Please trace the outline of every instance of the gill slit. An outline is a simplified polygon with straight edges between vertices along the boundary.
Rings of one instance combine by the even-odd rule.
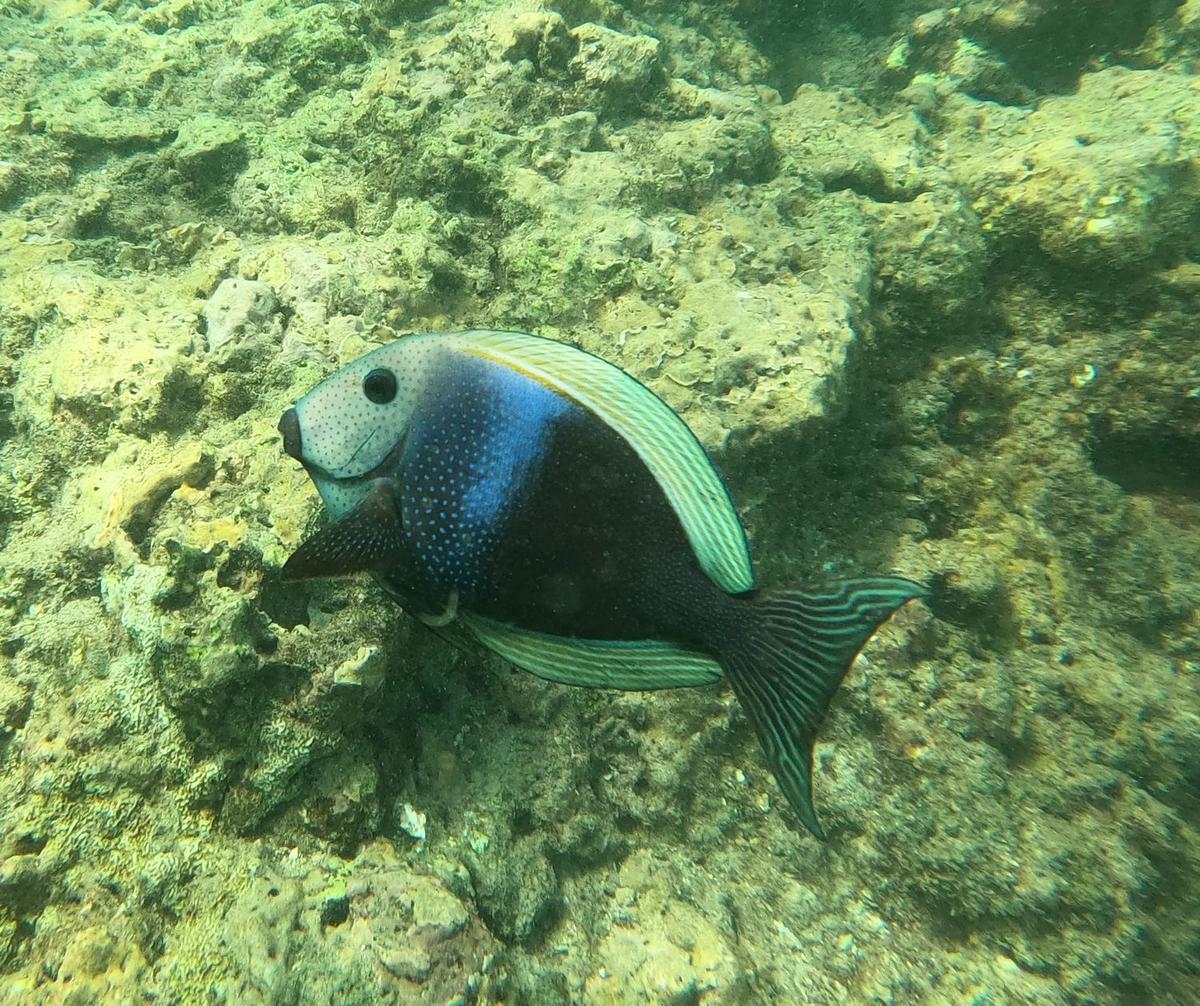
[[[359,445],[351,456],[340,467],[344,470],[350,467],[358,456],[366,447],[379,431],[379,427],[377,425],[365,438]]]

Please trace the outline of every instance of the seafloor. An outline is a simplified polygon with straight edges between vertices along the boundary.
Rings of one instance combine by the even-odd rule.
[[[1200,0],[810,0],[421,2],[18,0],[0,6],[0,1002],[12,1004],[825,1004],[1104,1005],[1200,1003],[1200,76]],[[319,519],[316,495],[273,429],[282,409],[336,367],[400,331],[509,326],[572,340],[621,364],[684,414],[730,478],[767,583],[893,570],[931,583],[931,603],[907,608],[869,647],[836,699],[817,749],[817,804],[831,837],[820,845],[796,825],[727,689],[620,695],[557,687],[447,646],[408,621],[367,581],[282,585],[279,565]]]

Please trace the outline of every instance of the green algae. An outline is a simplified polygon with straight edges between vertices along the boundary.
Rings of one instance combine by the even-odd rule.
[[[1190,1003],[1196,999],[1200,846],[1196,839],[1200,383],[1193,324],[1198,309],[1196,5],[1110,2],[1085,19],[1066,1],[838,4],[493,3],[0,4],[5,106],[0,134],[0,645],[0,935],[4,1002],[473,1003]],[[318,518],[304,478],[278,450],[277,414],[328,372],[396,332],[475,324],[515,325],[571,339],[628,367],[684,415],[729,474],[766,580],[894,568],[932,583],[929,610],[905,612],[876,639],[840,694],[818,745],[818,787],[832,840],[821,847],[796,832],[726,691],[610,695],[550,687],[420,633],[365,583],[282,586],[278,566]],[[228,354],[213,340],[214,293],[231,279],[265,284],[274,298],[232,326]],[[428,816],[424,842],[403,830],[405,805]],[[347,669],[370,646],[382,672]]]

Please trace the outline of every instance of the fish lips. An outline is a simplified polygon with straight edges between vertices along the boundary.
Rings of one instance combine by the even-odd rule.
[[[304,463],[302,439],[299,419],[295,408],[289,408],[282,416],[278,424],[277,428],[282,436],[282,444],[284,452],[299,462]]]

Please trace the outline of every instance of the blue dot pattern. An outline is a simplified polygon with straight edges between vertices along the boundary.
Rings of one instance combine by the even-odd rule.
[[[428,384],[425,397],[416,412],[400,467],[401,510],[405,533],[418,566],[429,584],[469,597],[484,578],[489,557],[504,528],[505,518],[537,473],[555,420],[577,407],[535,381],[492,361],[454,356]]]

